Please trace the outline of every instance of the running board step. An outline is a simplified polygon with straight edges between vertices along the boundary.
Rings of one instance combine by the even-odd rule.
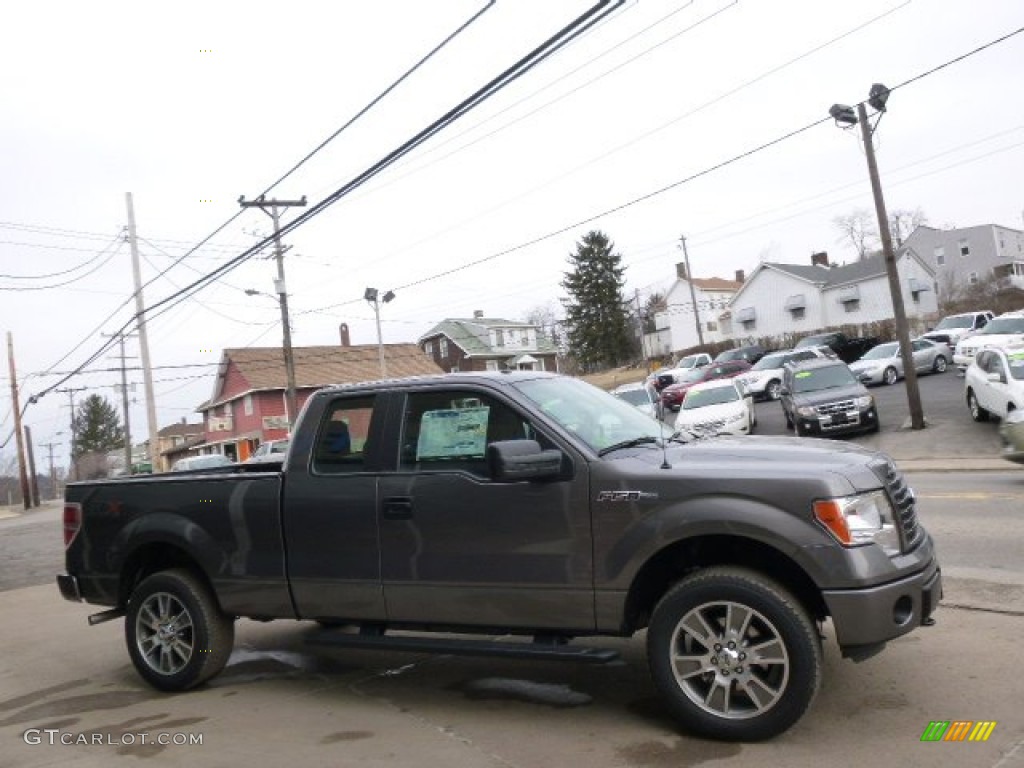
[[[382,634],[355,634],[326,630],[309,636],[305,642],[311,645],[383,650],[419,652],[542,660],[571,661],[586,663],[603,664],[618,660],[620,655],[616,650],[545,642],[512,642],[412,636],[390,636]]]

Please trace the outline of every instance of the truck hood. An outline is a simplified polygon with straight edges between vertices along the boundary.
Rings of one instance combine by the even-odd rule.
[[[885,454],[850,443],[825,439],[763,436],[750,436],[722,436],[697,440],[684,444],[672,444],[663,455],[660,448],[647,446],[615,452],[604,458],[631,464],[636,473],[647,476],[671,476],[707,480],[718,478],[719,488],[740,484],[748,492],[757,492],[756,482],[777,485],[788,480],[822,478],[830,493],[841,494],[879,489],[891,459]],[[664,457],[671,469],[661,469]]]

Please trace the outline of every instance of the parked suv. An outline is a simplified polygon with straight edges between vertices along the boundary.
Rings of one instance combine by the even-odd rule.
[[[994,313],[986,310],[956,314],[943,317],[935,327],[922,335],[923,338],[948,344],[951,348],[964,338],[984,328],[994,317]]]
[[[877,432],[880,426],[874,399],[846,364],[838,360],[820,359],[786,366],[780,400],[785,415],[787,427],[794,427],[797,435],[827,436],[868,431]]]
[[[988,420],[990,414],[1004,420],[1011,412],[1024,410],[1024,343],[1006,347],[990,347],[979,350],[965,374],[965,398],[973,419],[980,422]]]
[[[780,395],[785,366],[792,363],[822,358],[836,359],[835,353],[827,346],[798,349],[782,350],[768,353],[757,362],[749,371],[738,376],[746,387],[748,393],[756,399],[777,400]]]
[[[990,346],[1002,346],[1017,342],[1024,341],[1024,311],[1015,311],[1002,314],[988,322],[984,329],[961,340],[956,346],[954,353],[954,362],[961,372],[965,372],[976,354],[980,349]]]

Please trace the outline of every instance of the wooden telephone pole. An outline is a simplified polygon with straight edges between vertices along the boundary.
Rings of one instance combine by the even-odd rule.
[[[24,508],[28,510],[31,506],[31,493],[28,480],[25,453],[25,446],[23,434],[16,373],[16,369],[12,334],[8,330],[7,337],[12,404],[12,411],[14,418],[14,428],[16,439],[20,483]]]

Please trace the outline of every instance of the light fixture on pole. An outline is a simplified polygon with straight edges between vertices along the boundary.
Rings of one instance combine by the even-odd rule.
[[[898,342],[903,366],[912,429],[924,429],[925,422],[910,338],[909,330],[892,240],[872,140],[872,136],[878,120],[873,127],[869,121],[865,105],[862,101],[857,106],[855,115],[853,108],[845,105],[835,104],[828,110],[837,123],[849,127],[860,124],[874,200],[886,271],[888,279]],[[885,113],[890,91],[886,86],[876,83],[870,89],[868,104],[876,110],[879,116]]]
[[[378,354],[381,373],[381,378],[387,378],[387,371],[382,338],[379,309],[380,300],[387,304],[395,298],[394,292],[389,290],[381,296],[377,288],[367,287],[364,293],[364,299],[373,306],[375,314],[378,344]]]

